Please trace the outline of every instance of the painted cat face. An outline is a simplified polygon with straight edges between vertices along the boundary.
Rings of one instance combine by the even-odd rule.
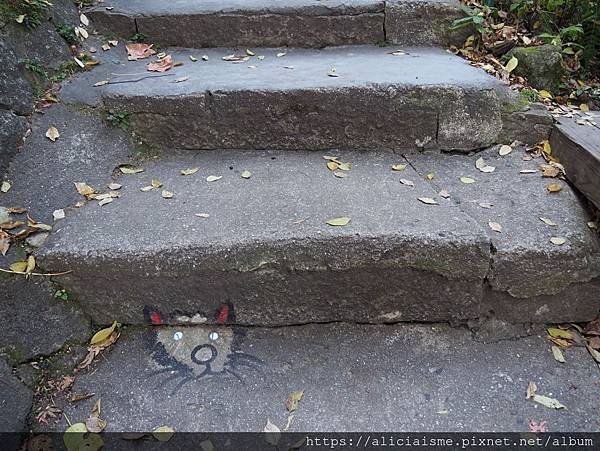
[[[207,318],[199,312],[188,316],[177,312],[170,316],[168,323],[180,323],[181,325],[163,325],[165,316],[158,311],[149,308],[145,311],[148,322],[154,326],[149,330],[148,341],[152,358],[161,368],[151,373],[151,377],[167,373],[172,374],[161,381],[161,385],[165,385],[172,380],[179,380],[172,392],[174,393],[188,382],[196,381],[208,376],[225,375],[233,376],[242,383],[247,370],[261,371],[262,360],[237,349],[244,335],[241,329],[225,325],[235,321],[232,305],[223,305],[215,315],[216,325],[202,324],[207,322]]]

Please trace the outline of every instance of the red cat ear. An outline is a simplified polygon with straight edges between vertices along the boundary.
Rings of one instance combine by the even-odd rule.
[[[162,319],[159,313],[154,311],[153,311],[151,312],[150,313],[150,319],[153,325],[158,325],[162,324]]]
[[[224,324],[227,322],[229,315],[230,310],[228,305],[223,305],[219,311],[218,313],[217,320],[217,324]]]

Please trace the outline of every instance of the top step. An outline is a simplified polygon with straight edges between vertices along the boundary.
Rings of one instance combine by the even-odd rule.
[[[238,46],[259,47],[321,47],[341,45],[375,44],[385,42],[403,45],[438,46],[461,43],[465,38],[465,31],[450,33],[448,29],[453,20],[464,15],[460,9],[458,0],[396,0],[390,1],[364,0],[172,0],[107,0],[85,12],[97,28],[106,33],[113,33],[125,38],[141,32],[149,41],[169,46],[195,47],[234,47]]]

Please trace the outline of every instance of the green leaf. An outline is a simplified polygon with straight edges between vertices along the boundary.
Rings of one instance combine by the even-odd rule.
[[[90,344],[93,345],[102,342],[108,338],[114,331],[118,324],[115,320],[112,325],[110,327],[103,329],[99,331],[94,335],[90,341]]]
[[[505,67],[505,70],[509,73],[513,71],[518,65],[518,60],[517,58],[513,56],[508,62]]]

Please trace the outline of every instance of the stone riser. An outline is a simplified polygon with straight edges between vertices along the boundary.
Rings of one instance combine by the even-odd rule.
[[[451,32],[447,30],[454,20],[464,16],[457,3],[420,2],[376,2],[361,12],[335,11],[325,14],[314,11],[314,4],[296,8],[292,11],[255,11],[250,8],[246,11],[226,12],[204,11],[198,14],[192,11],[167,13],[130,9],[125,4],[121,11],[118,7],[108,12],[103,6],[92,9],[87,14],[92,20],[94,26],[104,32],[113,33],[126,38],[137,32],[144,34],[150,41],[166,45],[188,47],[284,47],[322,47],[344,45],[374,44],[384,42],[402,45],[445,46],[452,44],[460,45],[468,35],[469,31]]]

